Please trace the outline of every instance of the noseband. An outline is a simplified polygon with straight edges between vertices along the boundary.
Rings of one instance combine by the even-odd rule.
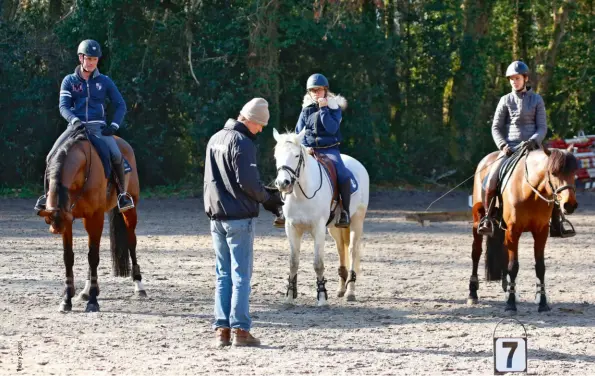
[[[294,185],[297,181],[297,185],[304,196],[309,200],[315,197],[318,191],[321,189],[323,180],[322,173],[322,167],[320,162],[317,163],[319,167],[320,179],[320,184],[312,196],[308,196],[303,190],[299,181],[300,176],[302,169],[305,165],[304,153],[300,145],[300,153],[299,157],[298,164],[295,170],[285,164],[277,168],[277,174],[282,170],[287,172],[290,176],[291,180],[291,185]],[[287,141],[288,144],[292,142]]]
[[[548,170],[548,184],[551,188],[553,197],[549,199],[543,196],[529,181],[528,177],[527,156],[525,156],[525,179],[531,188],[541,199],[545,201],[549,204],[554,203],[555,205],[559,205],[560,199],[559,197],[560,193],[566,190],[571,190],[576,193],[576,185],[567,184],[557,188],[555,188],[551,181],[551,175]]]

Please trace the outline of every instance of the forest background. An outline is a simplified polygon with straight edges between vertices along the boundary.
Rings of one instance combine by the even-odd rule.
[[[235,118],[244,103],[256,95],[268,99],[272,115],[268,126],[258,140],[260,167],[266,183],[274,177],[272,128],[294,130],[309,74],[317,72],[327,75],[333,92],[343,95],[350,102],[342,121],[342,152],[357,157],[367,168],[376,186],[452,185],[471,174],[481,157],[495,148],[491,135],[491,121],[499,98],[511,90],[504,73],[509,63],[520,58],[530,66],[532,87],[545,98],[549,138],[574,136],[579,130],[595,134],[595,5],[593,0],[167,0],[0,0],[0,192],[40,190],[47,152],[66,124],[57,111],[60,81],[78,65],[76,49],[81,39],[95,39],[102,44],[104,57],[99,62],[99,70],[113,78],[129,106],[124,129],[118,133],[134,146],[143,187],[162,186],[201,192],[206,142],[230,117]]]

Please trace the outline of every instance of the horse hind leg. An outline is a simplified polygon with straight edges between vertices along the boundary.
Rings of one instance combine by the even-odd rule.
[[[338,285],[336,296],[340,298],[344,296],[346,291],[345,285],[348,277],[348,272],[346,266],[346,260],[348,252],[348,248],[345,244],[342,235],[345,229],[341,229],[334,227],[330,227],[329,231],[335,242],[339,257],[339,263],[338,274],[340,278],[340,282]]]
[[[142,298],[148,296],[142,282],[142,276],[140,271],[140,267],[137,262],[136,250],[137,242],[135,231],[137,223],[137,212],[136,207],[123,213],[123,218],[126,226],[127,236],[127,243],[132,264],[132,277],[135,287],[135,295]],[[135,198],[135,203],[136,201],[138,198]]]
[[[469,295],[467,300],[467,304],[470,305],[477,304],[479,299],[477,292],[479,288],[478,267],[480,259],[482,252],[482,248],[483,236],[477,233],[477,225],[478,221],[474,221],[473,232],[472,257],[472,274],[470,278],[469,285]]]
[[[361,243],[363,231],[363,218],[362,218],[356,214],[352,219],[351,225],[349,230],[346,230],[346,236],[347,240],[345,244],[346,248],[348,248],[348,253],[350,257],[350,267],[347,281],[345,282],[346,288],[346,295],[345,297],[347,301],[355,301],[356,299],[355,291],[356,273],[359,272]]]

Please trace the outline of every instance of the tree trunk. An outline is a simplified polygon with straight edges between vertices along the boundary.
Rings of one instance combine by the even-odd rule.
[[[530,39],[531,18],[530,11],[530,0],[512,0],[515,7],[515,14],[513,22],[513,60],[522,60],[527,62],[528,56],[528,46]]]
[[[8,23],[14,20],[18,9],[19,4],[19,0],[0,0],[0,21],[3,22]]]
[[[279,103],[280,85],[278,72],[279,68],[278,29],[278,20],[279,0],[255,0],[255,11],[249,17],[251,27],[249,33],[249,48],[248,65],[250,72],[250,82],[253,95],[265,98],[269,103],[271,115],[270,122],[276,126],[279,126]]]
[[[479,140],[478,136],[490,131],[480,117],[481,113],[480,108],[483,102],[486,84],[486,62],[487,56],[486,43],[489,21],[496,0],[464,0],[465,23],[464,32],[459,51],[460,61],[460,67],[453,78],[452,94],[448,119],[453,142],[450,146],[450,155],[456,161],[466,160],[470,162],[475,162],[470,152],[474,149],[468,146]]]
[[[554,72],[556,62],[557,54],[560,48],[562,40],[566,32],[565,27],[570,11],[575,2],[574,0],[565,0],[558,9],[554,11],[553,15],[554,25],[554,29],[545,54],[543,63],[544,65],[543,72],[538,79],[536,89],[544,98],[549,97],[549,85]]]
[[[61,16],[62,8],[62,1],[60,0],[50,0],[49,5],[49,9],[50,19],[53,23],[59,20]]]

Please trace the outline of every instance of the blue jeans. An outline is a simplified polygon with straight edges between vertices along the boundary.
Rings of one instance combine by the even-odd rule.
[[[251,327],[251,319],[249,313],[249,300],[251,289],[250,283],[252,274],[253,265],[254,219],[249,219],[220,221],[216,220],[211,220],[211,231],[216,257],[216,285],[214,314],[215,318],[214,328],[238,328],[249,331]]]

